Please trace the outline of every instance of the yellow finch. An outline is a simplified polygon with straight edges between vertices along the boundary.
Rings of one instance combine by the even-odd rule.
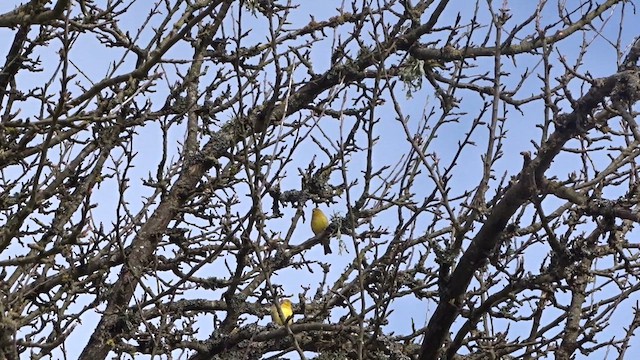
[[[291,324],[293,320],[293,310],[291,301],[289,299],[285,299],[280,302],[280,307],[282,314],[286,320],[287,324]],[[271,313],[272,321],[279,325],[283,325],[285,323],[280,316],[277,309],[275,305],[271,305]]]
[[[311,225],[312,230],[316,236],[323,233],[325,229],[329,226],[329,220],[325,214],[318,208],[314,208],[312,212]],[[332,253],[331,249],[329,245],[329,237],[321,240],[322,244],[323,244],[324,250],[325,255]]]

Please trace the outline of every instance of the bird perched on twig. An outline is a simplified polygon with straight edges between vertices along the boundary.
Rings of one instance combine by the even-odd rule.
[[[279,325],[283,325],[286,321],[287,324],[291,324],[293,320],[293,309],[291,301],[289,299],[285,299],[280,302],[279,306],[283,316],[284,316],[285,322],[281,317],[275,304],[271,306],[271,313],[272,321]]]
[[[316,236],[323,233],[329,225],[329,220],[325,214],[317,207],[312,210],[311,226],[312,230]],[[328,236],[321,240],[323,246],[325,255],[332,253],[329,242],[329,238]]]

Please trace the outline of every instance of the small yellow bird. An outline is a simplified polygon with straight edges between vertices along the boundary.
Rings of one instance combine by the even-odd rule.
[[[285,299],[280,302],[280,308],[282,313],[286,320],[287,324],[291,324],[293,320],[293,310],[291,301],[289,299]],[[279,325],[283,325],[285,323],[279,315],[278,311],[275,305],[271,305],[271,313],[272,321]]]
[[[323,233],[329,225],[329,220],[325,214],[317,207],[312,210],[311,226],[312,230],[316,236]],[[329,238],[327,237],[326,239],[322,239],[322,243],[324,248],[325,255],[332,253],[329,243]]]

